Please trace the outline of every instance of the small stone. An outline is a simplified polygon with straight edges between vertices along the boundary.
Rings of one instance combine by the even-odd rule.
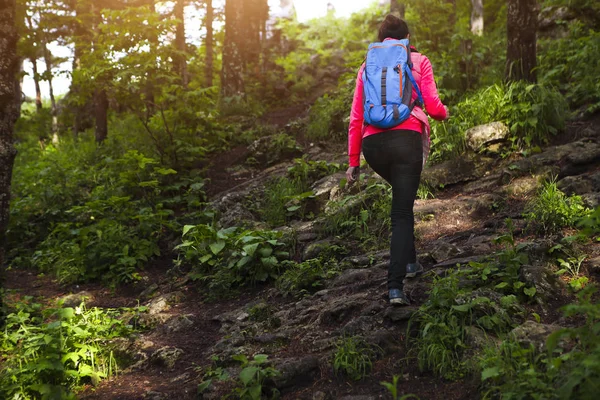
[[[417,310],[417,307],[397,307],[389,306],[384,313],[384,317],[392,321],[393,322],[408,321]]]
[[[239,314],[236,319],[241,322],[244,321],[246,321],[249,317],[250,316],[249,313],[245,312],[243,312]]]
[[[169,334],[183,330],[189,328],[194,324],[190,317],[195,317],[189,313],[188,315],[182,315],[171,318],[167,322],[163,327],[164,331]]]
[[[371,274],[369,270],[361,269],[351,269],[345,271],[333,281],[332,286],[335,287],[339,286],[343,286],[359,282],[367,282],[369,277]]]
[[[141,293],[140,294],[140,298],[145,299],[152,297],[158,289],[159,288],[158,284],[153,284],[149,286]]]
[[[274,362],[274,368],[280,371],[280,375],[274,378],[273,379],[276,388],[280,389],[298,385],[307,382],[311,382],[317,375],[319,371],[319,361],[317,357],[313,356],[307,356],[303,358],[297,358],[285,359]]]
[[[434,244],[434,248],[431,255],[435,260],[438,263],[442,262],[457,256],[463,253],[461,249],[454,245],[445,241],[441,240],[437,240]]]
[[[90,303],[94,301],[94,296],[90,292],[86,291],[82,291],[77,293],[63,296],[58,299],[59,302],[63,302],[63,307],[76,307],[80,306],[82,302]]]
[[[177,291],[159,296],[151,300],[147,305],[148,309],[148,314],[153,315],[159,314],[169,310],[172,304],[182,301],[185,296],[182,292]]]
[[[191,378],[191,374],[189,373],[185,373],[183,374],[178,376],[170,380],[171,383],[184,382],[189,381]]]
[[[164,400],[168,399],[168,396],[162,393],[153,391],[148,391],[143,395],[143,399],[148,400]]]
[[[181,349],[173,347],[168,346],[160,348],[151,355],[149,360],[152,364],[164,367],[168,369],[173,369],[177,361],[184,352]]]
[[[316,391],[318,392],[313,393],[312,400],[325,400],[328,398],[327,394],[321,391]]]

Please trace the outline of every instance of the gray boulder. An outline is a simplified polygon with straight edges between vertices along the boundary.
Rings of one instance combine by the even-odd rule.
[[[523,324],[513,329],[510,334],[517,342],[527,346],[532,345],[537,351],[543,351],[546,346],[546,340],[550,334],[562,328],[561,326],[543,324],[528,320]]]
[[[478,151],[490,144],[506,140],[509,134],[509,128],[503,122],[492,122],[492,123],[481,125],[468,129],[465,134],[466,136],[466,142],[469,148],[474,151]]]
[[[311,382],[317,375],[319,371],[319,361],[317,357],[313,356],[308,356],[301,358],[294,358],[278,360],[274,362],[274,368],[280,372],[279,376],[273,378],[273,383],[276,388],[281,389],[293,386],[300,385],[304,383]]]

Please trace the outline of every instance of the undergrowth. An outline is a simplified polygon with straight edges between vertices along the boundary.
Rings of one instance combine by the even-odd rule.
[[[97,385],[101,380],[116,375],[122,366],[121,361],[116,357],[110,344],[112,339],[129,336],[135,329],[123,321],[123,312],[138,312],[142,310],[108,310],[96,308],[87,309],[84,304],[74,308],[67,307],[45,308],[28,297],[10,306],[5,328],[0,332],[0,348],[2,352],[2,363],[0,367],[0,397],[7,399],[72,399],[76,398],[74,393],[85,384]]]
[[[589,214],[589,210],[585,207],[580,196],[566,196],[563,192],[559,190],[556,181],[556,177],[545,181],[534,198],[530,200],[525,209],[525,216],[532,227],[544,232],[555,232],[562,228],[575,226],[582,218]]]

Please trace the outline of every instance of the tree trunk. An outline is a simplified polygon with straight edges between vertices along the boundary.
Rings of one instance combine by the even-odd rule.
[[[49,90],[49,94],[51,103],[52,129],[53,139],[53,143],[58,144],[58,131],[57,110],[57,106],[54,94],[53,87],[52,60],[52,55],[50,51],[47,46],[47,43],[44,43],[43,46],[44,58],[46,66],[46,73]]]
[[[405,4],[399,0],[391,0],[390,3],[390,13],[396,13],[402,19],[406,18],[405,17]]]
[[[81,61],[84,51],[82,43],[91,40],[90,33],[81,20],[83,19],[87,11],[81,1],[74,1],[74,8],[75,12],[74,33],[75,40],[74,47],[74,53],[72,69],[73,72],[81,68]],[[73,119],[73,134],[76,139],[82,129],[83,130],[83,125],[84,110],[87,108],[86,105],[80,105],[78,104],[73,107],[74,118]],[[80,91],[80,87],[76,82],[72,81],[70,90],[76,97]]]
[[[178,21],[176,27],[176,37],[175,42],[178,53],[175,62],[175,66],[181,78],[183,86],[187,88],[188,81],[186,51],[185,28],[184,0],[177,0],[176,2],[174,11],[175,17]]]
[[[40,84],[39,74],[37,66],[37,60],[35,57],[31,57],[30,62],[32,63],[33,69],[33,78],[35,87],[36,95],[36,99],[35,101],[36,105],[36,109],[39,113],[41,111],[43,106],[42,103],[42,98]]]
[[[241,26],[243,19],[243,4],[244,0],[226,0],[225,7],[225,36],[223,49],[222,64],[221,92],[223,97],[227,97],[244,94],[243,67],[242,47],[243,43],[241,32]]]
[[[205,24],[206,28],[206,41],[205,45],[206,49],[205,82],[205,87],[213,87],[213,79],[214,59],[213,55],[214,51],[213,25],[214,19],[214,10],[212,0],[206,0],[206,5],[207,7]]]
[[[40,84],[39,74],[37,66],[37,52],[34,47],[33,52],[35,54],[30,54],[29,58],[32,65],[33,77],[36,94],[36,109],[39,113],[42,109],[42,98]],[[28,14],[26,14],[26,18],[27,25],[29,32],[34,38],[38,35],[35,35],[35,29],[32,22],[31,16]],[[37,45],[34,41],[33,47]]]
[[[507,37],[508,41],[507,50],[506,79],[510,81],[525,80],[531,82],[536,82],[536,76],[535,70],[536,64],[536,38],[538,15],[537,2],[534,0],[509,0],[507,12]]]
[[[484,15],[483,0],[471,0],[472,5],[471,22],[471,29],[472,33],[479,36],[483,36],[484,26]]]
[[[108,97],[105,89],[101,88],[96,90],[95,97],[95,121],[96,119],[95,136],[96,142],[99,143],[103,142],[106,138],[108,134],[108,110],[109,106]]]
[[[13,141],[13,128],[18,116],[18,97],[15,93],[19,86],[17,75],[19,68],[19,60],[17,54],[17,46],[18,36],[15,21],[16,0],[0,0],[0,51],[0,289],[4,286],[4,269],[6,249],[6,234],[9,218],[10,188],[14,160],[16,153]],[[0,313],[3,308],[2,292],[0,291]],[[4,325],[5,317],[0,314],[0,327]]]

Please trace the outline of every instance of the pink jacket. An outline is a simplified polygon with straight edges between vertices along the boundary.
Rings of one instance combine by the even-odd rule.
[[[362,143],[363,138],[370,135],[386,131],[391,129],[381,129],[368,125],[364,126],[363,107],[363,95],[364,89],[362,77],[365,66],[363,63],[358,73],[350,117],[348,146],[349,166],[359,166]],[[437,120],[443,120],[447,118],[447,111],[439,98],[431,64],[427,57],[417,52],[412,46],[411,59],[413,63],[413,75],[421,91],[426,111],[433,118]],[[423,140],[424,164],[429,153],[430,142],[429,137],[430,124],[424,110],[416,106],[407,120],[392,129],[414,130],[421,133]],[[412,102],[417,98],[416,92],[413,88]]]

